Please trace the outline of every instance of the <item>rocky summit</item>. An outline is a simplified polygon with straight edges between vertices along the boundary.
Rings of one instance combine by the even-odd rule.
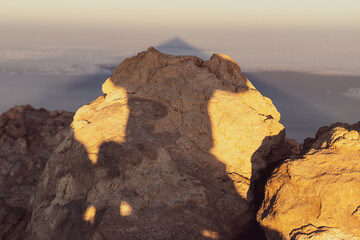
[[[280,115],[270,100],[260,94],[241,72],[239,65],[228,56],[215,54],[207,62],[195,56],[174,56],[163,54],[152,47],[136,56],[127,59],[116,68],[112,77],[108,78],[103,85],[103,96],[77,110],[71,125],[72,129],[47,162],[32,203],[33,213],[27,232],[28,239],[91,239],[95,240],[118,239],[243,239],[252,234],[262,234],[255,220],[256,206],[260,201],[258,191],[262,189],[266,172],[290,154],[284,140],[285,136],[284,127],[279,123]]]
[[[0,116],[0,239],[58,240],[77,239],[103,240],[116,239],[222,239],[287,240],[360,239],[360,121],[354,125],[338,123],[320,128],[314,138],[307,138],[302,145],[285,137],[284,127],[279,123],[280,115],[270,100],[260,94],[242,73],[240,67],[227,55],[215,54],[207,61],[193,56],[171,56],[151,48],[122,62],[102,86],[103,95],[78,110],[75,114],[63,111],[49,111],[28,106],[15,106]]]
[[[38,181],[48,159],[55,148],[63,141],[72,120],[73,113],[62,111],[55,111],[49,112],[44,109],[35,109],[28,105],[26,106],[17,106],[0,115],[0,239],[24,239],[26,227],[30,220],[32,211],[29,201],[36,188]]]
[[[315,139],[310,139],[306,141],[308,148],[306,153],[300,158],[288,160],[274,171],[266,186],[265,199],[258,213],[257,218],[266,233],[267,239],[315,240],[320,239],[360,239],[360,139],[359,135],[360,129],[360,122],[352,125],[340,123],[333,124],[329,127],[320,127]]]

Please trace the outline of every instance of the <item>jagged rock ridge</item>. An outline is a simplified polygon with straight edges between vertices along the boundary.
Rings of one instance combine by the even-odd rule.
[[[163,54],[151,48],[134,57],[127,59],[116,68],[112,77],[103,84],[103,96],[79,109],[74,117],[71,132],[49,160],[41,178],[33,203],[34,211],[28,229],[28,238],[33,239],[206,239],[232,239],[245,235],[255,220],[254,192],[257,182],[261,182],[261,173],[270,165],[286,156],[288,151],[284,146],[284,127],[279,123],[280,115],[270,100],[261,95],[241,72],[240,67],[227,56],[216,54],[207,61],[191,56],[174,56]]]

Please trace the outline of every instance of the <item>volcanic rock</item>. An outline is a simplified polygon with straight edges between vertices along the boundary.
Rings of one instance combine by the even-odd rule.
[[[340,123],[333,124],[329,127],[320,127],[315,139],[307,139],[307,146],[312,143],[307,152],[302,158],[287,161],[274,171],[266,186],[265,199],[256,217],[265,231],[268,239],[289,239],[293,240],[308,239],[360,239],[360,139],[359,135],[360,129],[360,122],[352,125]]]
[[[252,226],[255,217],[256,183],[262,179],[261,173],[287,154],[287,149],[283,149],[285,135],[283,126],[279,122],[280,116],[270,99],[262,96],[242,73],[237,63],[226,55],[214,54],[208,62],[193,56],[173,56],[163,54],[152,48],[145,52],[141,52],[137,56],[127,59],[116,68],[113,75],[103,85],[103,95],[91,103],[80,108],[75,115],[71,132],[49,160],[43,173],[33,202],[34,210],[28,229],[28,238],[33,239],[231,239],[243,236]]]
[[[0,116],[0,239],[24,239],[26,226],[30,220],[32,210],[29,204],[30,197],[35,190],[39,178],[51,153],[64,139],[64,135],[69,129],[73,114],[62,111],[57,111],[49,112],[44,109],[37,110],[28,105],[26,106],[15,106]]]

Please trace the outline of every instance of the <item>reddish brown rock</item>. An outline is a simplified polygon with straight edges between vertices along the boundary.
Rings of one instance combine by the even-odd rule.
[[[301,146],[297,141],[293,139],[285,138],[285,143],[288,147],[289,148],[292,155],[292,156],[296,156],[300,155],[301,151]]]
[[[72,119],[72,113],[60,111],[49,112],[43,109],[37,110],[28,105],[26,106],[15,106],[0,116],[0,217],[0,239],[24,239],[25,230],[31,216],[30,197],[35,191],[37,182],[51,153],[59,143],[63,141],[65,132],[69,130],[69,126]]]
[[[71,133],[47,163],[33,203],[34,210],[28,232],[30,239],[233,239],[247,233],[255,218],[254,195],[255,183],[262,178],[261,172],[280,159],[287,150],[283,150],[284,138],[284,128],[279,122],[280,116],[270,100],[262,96],[241,72],[239,66],[227,56],[216,54],[207,61],[191,56],[172,56],[163,54],[151,48],[134,57],[127,59],[116,68],[112,77],[103,84],[103,96],[79,109],[74,117]]]
[[[340,123],[333,124],[329,127],[320,127],[315,139],[306,141],[308,145],[312,143],[308,151],[302,158],[287,161],[274,171],[266,186],[265,199],[256,217],[265,231],[268,239],[289,239],[293,240],[306,239],[360,239],[360,220],[359,216],[360,202],[360,139],[359,135],[360,127],[360,122],[352,125]]]

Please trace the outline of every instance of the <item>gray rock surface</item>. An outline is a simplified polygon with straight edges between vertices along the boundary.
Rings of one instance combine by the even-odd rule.
[[[29,239],[182,239],[232,239],[243,236],[252,227],[255,217],[254,193],[257,181],[262,179],[261,173],[287,153],[284,147],[284,128],[279,122],[280,116],[270,99],[263,97],[240,71],[240,67],[227,56],[215,54],[207,61],[191,56],[169,56],[149,47],[147,51],[126,60],[115,69],[114,75],[103,84],[104,95],[77,111],[72,124],[72,130],[48,162],[42,176],[33,203],[34,211],[27,232]]]
[[[72,120],[73,113],[58,111],[49,112],[44,109],[37,110],[28,105],[26,106],[15,106],[0,116],[0,239],[24,239],[26,226],[30,220],[32,210],[29,203],[31,195],[34,193],[39,178],[51,153],[64,139],[65,132],[69,131],[69,127]]]

